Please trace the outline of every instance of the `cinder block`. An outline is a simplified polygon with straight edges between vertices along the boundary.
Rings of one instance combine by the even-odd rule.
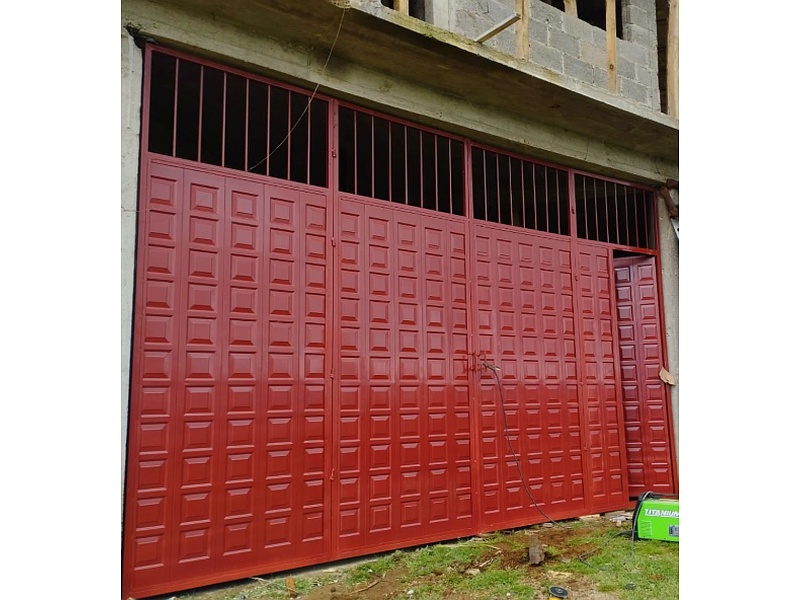
[[[616,61],[618,75],[628,79],[635,80],[636,78],[635,64],[621,56],[617,56],[617,63]]]
[[[641,46],[632,43],[626,40],[617,40],[618,55],[627,59],[634,63],[641,64],[649,64],[649,58],[647,50]]]
[[[629,79],[620,77],[619,82],[619,91],[622,96],[640,103],[650,105],[650,96],[648,88]]]
[[[657,47],[657,38],[655,32],[638,25],[631,25],[627,27],[625,39],[630,42],[643,47],[649,50]]]
[[[596,67],[606,68],[607,63],[607,51],[605,45],[601,47],[596,46],[588,40],[582,39],[579,42],[579,50],[580,48],[579,58]]]
[[[606,69],[596,67],[593,69],[594,83],[597,87],[604,89],[608,89],[608,73]]]
[[[564,73],[564,54],[561,52],[549,46],[532,40],[529,45],[530,47],[530,52],[529,56],[532,63],[542,66],[558,73]]]
[[[534,40],[542,44],[547,44],[548,26],[545,22],[531,19],[529,22],[529,36],[530,40]]]
[[[579,53],[578,38],[562,31],[550,28],[552,29],[549,29],[548,44],[552,47],[574,57],[578,57]]]
[[[540,21],[555,29],[563,30],[564,24],[565,13],[558,9],[544,3],[539,0],[531,0],[530,9],[530,19]]]
[[[569,34],[581,39],[592,39],[592,31],[596,27],[587,22],[570,15],[564,15],[564,31]]]
[[[564,59],[564,74],[589,84],[594,84],[594,75],[593,66],[586,62],[571,56],[565,54]]]

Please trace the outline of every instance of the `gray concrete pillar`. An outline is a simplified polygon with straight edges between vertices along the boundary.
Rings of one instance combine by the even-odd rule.
[[[133,307],[134,277],[139,167],[143,65],[142,51],[135,45],[133,38],[124,27],[121,32],[121,104],[122,108],[121,123],[121,306],[121,358],[122,445],[121,452],[122,468],[121,495],[124,508],[124,482],[127,436]]]

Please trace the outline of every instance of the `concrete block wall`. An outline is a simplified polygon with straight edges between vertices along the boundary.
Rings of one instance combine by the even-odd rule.
[[[660,99],[658,73],[657,28],[655,0],[619,0],[622,9],[623,39],[618,41],[618,56],[619,88],[622,95],[628,98],[647,105],[656,110],[660,110]]]
[[[608,90],[608,75],[605,31],[538,0],[529,0],[529,61],[566,77],[604,90]],[[621,3],[623,39],[617,39],[618,94],[627,99],[660,111],[660,97],[658,83],[657,33],[655,0],[617,0]],[[436,19],[429,19],[436,25],[468,38],[473,39],[514,13],[516,8],[516,0],[449,0],[449,11],[439,13]],[[515,28],[521,26],[519,21],[486,42],[486,46],[514,56],[516,47]]]

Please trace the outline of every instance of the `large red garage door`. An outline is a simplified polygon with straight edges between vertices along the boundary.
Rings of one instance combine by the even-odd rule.
[[[146,60],[145,143],[142,162],[123,556],[123,593],[140,597],[410,545],[624,507],[629,502],[624,430],[612,245],[577,229],[570,172],[479,148],[457,139],[166,51],[150,49]]]

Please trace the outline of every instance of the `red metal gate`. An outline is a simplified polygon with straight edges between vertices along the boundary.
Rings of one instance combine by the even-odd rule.
[[[628,500],[619,369],[640,368],[619,354],[612,288],[612,245],[568,235],[577,228],[567,208],[567,171],[496,153],[472,150],[481,161],[482,205],[474,213],[466,179],[469,157],[463,141],[347,108],[341,111],[354,143],[330,159],[326,147],[334,142],[336,102],[281,91],[278,86],[206,65],[191,67],[168,57],[158,65],[171,87],[154,110],[169,130],[143,151],[123,559],[123,593],[145,596],[383,550],[624,507]],[[656,421],[641,421],[652,452],[665,452]],[[178,139],[179,131],[200,128],[189,144]],[[302,130],[289,127],[293,115],[300,119],[312,107]],[[210,94],[215,81],[224,83],[221,102]],[[635,337],[649,344],[649,328]],[[498,366],[501,389],[489,367]]]

